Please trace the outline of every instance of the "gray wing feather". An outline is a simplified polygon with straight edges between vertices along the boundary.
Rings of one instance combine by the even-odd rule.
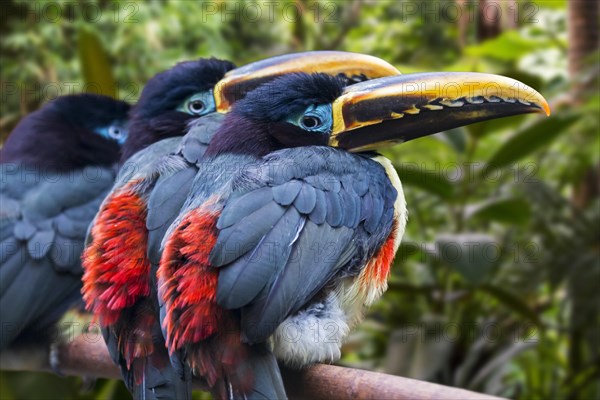
[[[260,242],[263,237],[276,223],[283,215],[286,209],[275,202],[269,202],[264,206],[251,214],[243,218],[236,224],[220,231],[216,244],[211,254],[210,263],[215,266],[221,266],[230,263],[253,248]]]
[[[295,201],[303,186],[302,182],[297,180],[293,180],[277,186],[272,189],[273,197],[277,202],[283,206],[287,206],[292,204]]]
[[[340,226],[343,220],[342,208],[341,199],[337,194],[332,192],[326,196],[326,206],[327,210],[326,221],[330,226]]]
[[[3,335],[1,345],[6,345],[24,329],[32,328],[41,329],[40,323],[52,323],[79,297],[81,266],[80,259],[87,227],[95,214],[105,194],[112,185],[116,171],[107,168],[89,167],[82,170],[61,174],[42,171],[31,173],[31,168],[22,170],[18,168],[8,176],[3,173],[2,180],[9,183],[2,190],[2,196],[11,199],[7,204],[3,202],[0,213],[3,224],[0,261],[0,317],[3,323],[8,323],[15,328],[9,335]],[[14,176],[22,177],[15,180]]]
[[[170,175],[160,178],[157,182],[155,188],[151,193],[148,199],[148,217],[146,223],[148,230],[158,229],[168,223],[179,210],[180,205],[183,204],[187,196],[192,182],[197,172],[196,168],[185,168]],[[172,205],[179,205],[173,208]]]
[[[20,221],[14,224],[14,229],[13,233],[15,238],[20,240],[24,240],[26,241],[30,239],[36,234],[37,228],[32,224],[27,221]]]
[[[356,274],[388,237],[393,224],[393,204],[397,195],[382,166],[367,158],[337,151],[335,149],[315,147],[283,150],[265,157],[263,165],[238,174],[231,185],[235,190],[226,203],[217,224],[219,235],[210,255],[210,264],[220,268],[217,300],[220,305],[228,309],[241,309],[243,336],[250,344],[264,341],[285,318],[298,310],[335,277]],[[293,177],[286,180],[279,171],[293,171]],[[285,162],[294,162],[294,168],[286,168]],[[310,158],[311,162],[297,161]],[[279,168],[273,168],[272,161]]]
[[[320,225],[324,223],[327,215],[327,206],[325,193],[321,190],[316,190],[316,202],[314,208],[309,215],[310,220],[315,224]]]
[[[316,202],[316,191],[309,183],[301,185],[303,186],[294,202],[294,206],[300,213],[305,214],[309,214],[314,209]]]
[[[292,246],[286,244],[293,242],[294,238],[302,228],[305,220],[294,208],[289,208],[273,228],[264,237],[260,244],[249,254],[238,259],[221,271],[218,282],[217,298],[218,303],[227,308],[233,309],[242,307],[252,301],[271,279],[279,273],[286,264],[292,251]]]
[[[0,299],[6,291],[13,283],[13,282],[20,271],[23,264],[24,263],[22,253],[21,255],[18,251],[19,248],[15,240],[14,243],[14,247],[15,251],[10,252],[12,253],[7,252],[3,255],[2,262],[0,270]]]
[[[326,224],[318,226],[308,220],[296,245],[292,256],[270,287],[267,296],[254,302],[242,310],[242,329],[246,340],[249,344],[265,341],[272,333],[274,328],[280,324],[286,317],[296,311],[316,294],[323,286],[349,260],[340,257],[345,251],[354,232],[346,227],[333,228]]]
[[[264,187],[243,195],[232,201],[231,206],[224,210],[223,211],[218,221],[217,226],[218,229],[224,229],[229,227],[240,221],[240,219],[255,212],[269,202],[275,197],[275,191],[268,187]],[[280,205],[286,205],[281,203],[275,199]]]

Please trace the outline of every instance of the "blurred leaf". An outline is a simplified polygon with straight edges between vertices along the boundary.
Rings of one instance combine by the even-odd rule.
[[[467,206],[465,213],[466,219],[477,218],[484,220],[493,220],[505,223],[514,224],[524,224],[529,220],[531,213],[529,205],[525,199],[519,198],[493,198],[480,203]]]
[[[543,119],[519,132],[509,139],[490,159],[486,168],[482,170],[484,176],[502,167],[510,164],[532,153],[543,146],[549,143],[559,135],[567,130],[579,117],[578,115],[571,115],[567,116],[557,116]]]
[[[502,74],[526,84],[527,85],[532,88],[539,88],[543,87],[543,83],[542,79],[539,75],[541,71],[532,71],[530,72],[526,70],[525,71],[512,68],[502,72]]]
[[[0,399],[5,400],[13,400],[15,397],[7,384],[1,384],[0,387]],[[5,376],[4,377],[5,373],[6,372],[0,371],[0,382],[2,382],[7,379],[9,378]]]
[[[114,97],[116,85],[112,72],[111,65],[107,54],[99,38],[91,31],[81,28],[78,32],[78,48],[81,67],[88,91],[97,92],[93,89],[100,90],[100,94]]]
[[[439,291],[440,289],[439,287],[430,285],[414,285],[405,283],[390,279],[388,282],[388,291],[397,291],[402,293],[419,294],[430,294],[435,291]]]
[[[480,367],[478,372],[471,382],[470,381],[468,387],[476,389],[486,381],[498,379],[497,375],[502,374],[502,370],[508,367],[510,361],[520,353],[536,345],[532,343],[517,342],[512,345],[491,359],[484,365]]]
[[[541,87],[540,81],[549,82],[555,80],[559,80],[563,81],[568,79],[568,61],[563,55],[564,50],[557,48],[548,48],[544,47],[521,58],[517,65],[520,71],[534,72],[538,78],[536,83],[529,82],[521,79],[517,76],[509,75],[513,78],[520,80],[532,87],[537,88]]]
[[[496,132],[504,130],[509,128],[513,128],[521,125],[527,116],[525,115],[520,115],[509,117],[489,120],[469,125],[464,127],[469,134],[476,137],[480,138]]]
[[[1,376],[2,380],[2,386],[6,385],[13,395],[15,399],[34,399],[38,400],[73,399],[89,399],[91,396],[85,396],[79,393],[81,386],[81,379],[76,377],[71,377],[65,378],[52,374],[40,372],[12,372],[3,371]]]
[[[396,259],[398,260],[405,261],[411,256],[418,253],[421,249],[421,246],[414,242],[407,241],[403,241],[400,245],[396,254]]]
[[[524,38],[517,31],[508,31],[495,38],[484,42],[480,45],[467,47],[465,50],[468,55],[482,57],[482,56],[494,58],[503,61],[511,61],[516,60],[528,53],[537,49],[540,43],[539,42]]]
[[[498,258],[498,246],[494,237],[485,234],[473,233],[464,233],[452,235],[446,234],[439,235],[436,239],[436,244],[437,254],[439,258],[473,284],[478,284],[482,282]]]
[[[501,287],[490,284],[484,284],[478,287],[481,290],[496,298],[502,304],[510,309],[526,318],[539,327],[544,326],[538,314],[533,310],[524,302],[518,297]]]
[[[441,340],[436,330],[441,326],[441,322],[416,327],[410,326],[398,329],[392,333],[386,350],[385,371],[391,374],[403,376],[410,376],[415,379],[426,380],[430,380],[434,378],[436,373],[445,365],[452,354],[452,341],[445,340]]]
[[[466,131],[464,127],[461,127],[453,129],[447,131],[441,132],[433,136],[435,138],[443,142],[448,144],[458,153],[462,153],[466,150],[467,140],[467,135]]]
[[[434,194],[444,199],[449,199],[453,196],[454,190],[454,185],[445,177],[440,173],[420,168],[416,165],[407,163],[402,163],[395,166],[402,183],[406,185],[412,185]]]
[[[454,385],[461,387],[466,387],[469,379],[471,377],[476,366],[485,355],[486,350],[489,348],[489,339],[487,336],[480,333],[478,337],[474,337],[474,342],[470,345],[463,361],[460,365],[457,366],[454,372]]]
[[[567,2],[567,0],[543,0],[536,2],[536,6],[537,5],[544,8],[564,10]]]
[[[122,380],[114,380],[109,382],[109,386],[107,391],[105,392],[107,396],[99,395],[98,398],[101,399],[112,399],[117,400],[127,398],[130,396],[129,392],[127,388]]]

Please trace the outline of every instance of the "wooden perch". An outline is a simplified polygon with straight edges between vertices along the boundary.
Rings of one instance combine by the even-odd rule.
[[[405,399],[418,400],[431,399],[490,400],[499,398],[487,395],[417,380],[368,371],[328,365],[317,365],[302,371],[283,370],[283,377],[290,399],[324,399]],[[113,363],[102,340],[89,341],[83,336],[78,336],[74,341],[57,347],[61,370],[65,375],[98,377],[120,379],[120,373]],[[48,361],[48,350],[40,347],[29,347],[8,349],[0,354],[0,369],[16,371],[51,371]]]

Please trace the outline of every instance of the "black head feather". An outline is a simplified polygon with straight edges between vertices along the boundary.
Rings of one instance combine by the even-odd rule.
[[[329,104],[339,97],[348,83],[346,79],[323,74],[294,73],[282,76],[261,86],[249,93],[246,97],[235,104],[218,131],[215,135],[205,154],[213,156],[224,152],[250,154],[260,156],[282,148],[310,145],[324,145],[328,142],[326,136],[308,135],[301,129],[284,121],[291,116],[302,112],[311,105]]]
[[[291,115],[302,111],[312,104],[329,104],[341,95],[346,85],[345,80],[341,78],[319,73],[314,74],[300,73],[295,73],[282,76],[257,88],[251,92],[242,100],[235,104],[232,111],[249,119],[266,122],[281,122]]]
[[[99,128],[111,126],[115,122],[125,124],[130,106],[126,103],[104,96],[92,94],[80,94],[60,97],[22,119],[8,137],[0,153],[1,163],[16,163],[34,166],[40,168],[62,171],[80,168],[90,165],[110,165],[116,163],[120,156],[120,147],[116,141],[104,137],[93,131]]]
[[[184,100],[193,94],[211,89],[222,79],[226,72],[234,68],[234,64],[228,61],[211,58],[178,63],[172,68],[156,75],[146,84],[138,102],[131,112],[128,139],[124,147],[122,159],[124,161],[132,155],[145,147],[162,139],[185,134],[189,121],[197,117],[175,110]]]

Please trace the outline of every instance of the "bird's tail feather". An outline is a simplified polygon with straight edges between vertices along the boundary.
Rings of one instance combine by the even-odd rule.
[[[253,346],[249,359],[250,367],[254,374],[254,383],[251,392],[246,395],[246,398],[250,400],[267,399],[285,399],[287,398],[281,374],[277,363],[274,354],[264,347]]]
[[[222,337],[217,337],[208,343],[204,343],[188,349],[188,359],[195,374],[205,380],[206,386],[216,400],[274,400],[287,399],[280,371],[274,355],[267,348],[265,344],[250,345],[240,342],[239,335],[229,335],[229,339],[237,336],[237,340],[226,340]]]
[[[157,368],[149,362],[146,365],[143,376],[142,382],[133,388],[133,399],[138,400],[186,400],[192,398],[192,389],[191,385],[192,381],[191,375],[187,369],[186,376],[182,376],[169,364],[161,368]]]
[[[276,360],[273,354],[263,345],[256,345],[254,346],[248,346],[248,350],[244,364],[243,373],[248,374],[252,376],[251,384],[243,392],[237,391],[234,384],[227,383],[227,394],[229,399],[236,400],[279,400],[287,398],[281,374]]]
[[[119,340],[113,331],[106,328],[102,330],[110,355],[120,368],[124,381],[134,400],[192,400],[192,378],[191,370],[182,365],[181,368],[176,368],[171,362],[158,323],[152,327],[152,352],[146,355],[140,354],[131,357],[129,363],[124,355],[123,348],[119,346]],[[126,339],[131,337],[121,333]],[[138,335],[132,338],[139,339]],[[127,352],[125,354],[133,355]]]

